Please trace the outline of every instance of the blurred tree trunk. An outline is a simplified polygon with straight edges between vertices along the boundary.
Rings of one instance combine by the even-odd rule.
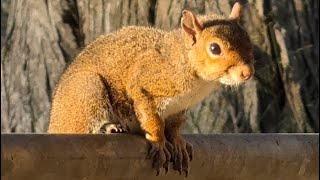
[[[1,0],[1,49],[3,45],[4,44],[6,24],[7,22],[8,14],[10,1],[8,0]]]
[[[82,48],[103,33],[111,32],[123,26],[130,25],[153,26],[167,30],[179,27],[182,9],[190,9],[197,13],[216,13],[229,14],[234,1],[216,0],[201,0],[197,1],[183,0],[157,0],[99,0],[95,1],[77,0],[36,1],[18,0],[12,0],[9,14],[5,40],[1,55],[1,132],[45,132],[47,128],[51,93],[60,75],[67,65]],[[213,92],[203,103],[193,109],[189,114],[189,120],[184,128],[184,132],[191,133],[236,132],[319,132],[319,40],[319,31],[318,0],[287,0],[271,1],[267,0],[257,1],[239,1],[244,5],[243,22],[251,37],[255,47],[256,67],[256,77],[240,87],[222,87],[217,91]]]

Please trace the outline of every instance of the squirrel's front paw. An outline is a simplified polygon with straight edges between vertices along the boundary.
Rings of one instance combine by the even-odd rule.
[[[179,171],[179,172],[181,176],[182,171],[185,172],[185,176],[187,177],[189,172],[189,164],[193,157],[193,149],[192,145],[188,142],[182,137],[181,136],[177,136],[169,140],[170,142],[174,147],[174,151],[172,155],[173,167],[173,169]]]
[[[155,170],[156,168],[157,173],[156,175],[158,176],[162,167],[165,169],[165,173],[167,173],[169,168],[169,163],[171,159],[171,155],[173,152],[173,147],[169,142],[165,141],[164,143],[151,143],[152,146],[150,151],[149,152],[148,158],[152,160],[152,166]]]

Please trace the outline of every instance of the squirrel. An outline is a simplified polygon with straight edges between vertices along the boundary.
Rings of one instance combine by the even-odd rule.
[[[181,28],[169,31],[149,27],[129,26],[101,36],[82,50],[61,76],[53,94],[48,133],[111,133],[124,132],[143,135],[151,145],[148,157],[152,160],[152,165],[158,175],[162,167],[168,172],[169,163],[172,162],[174,170],[182,172],[187,176],[189,172],[189,164],[193,157],[193,146],[183,138],[179,132],[182,125],[186,120],[185,111],[200,102],[222,83],[228,85],[239,85],[254,75],[253,58],[253,49],[248,34],[240,24],[241,8],[240,3],[235,3],[229,16],[218,15],[214,14],[208,15],[196,15],[188,10],[183,10],[181,20]]]

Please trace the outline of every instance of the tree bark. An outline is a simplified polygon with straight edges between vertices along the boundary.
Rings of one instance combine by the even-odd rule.
[[[172,0],[138,0],[100,0],[94,1],[76,0],[38,1],[12,0],[8,19],[5,42],[2,48],[1,63],[1,132],[45,132],[47,128],[51,94],[54,87],[59,77],[67,65],[83,47],[102,34],[114,31],[123,26],[131,25],[152,26],[166,30],[179,27],[182,9],[189,9],[198,14],[216,13],[221,14],[229,14],[234,1],[216,0],[184,1]],[[264,0],[260,1],[242,0],[244,6],[243,15],[243,24],[250,34],[255,49],[256,71],[255,77],[245,84],[239,87],[223,87],[215,91],[198,106],[189,111],[189,118],[182,132],[189,133],[250,132],[319,132],[319,40],[319,21],[318,10],[319,2],[315,0],[284,0],[274,1]]]
[[[63,17],[67,12],[71,10],[72,6],[61,1],[38,1],[12,0],[8,20],[5,43],[2,49],[1,60],[1,132],[43,132],[47,129],[51,94],[60,74],[61,74],[66,65],[74,56],[77,49],[79,48],[75,40],[76,36],[71,25]]]

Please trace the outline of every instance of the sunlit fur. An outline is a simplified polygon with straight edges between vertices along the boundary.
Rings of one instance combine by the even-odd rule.
[[[50,116],[49,133],[95,133],[100,132],[100,127],[107,123],[120,124],[130,133],[137,134],[143,134],[152,145],[151,154],[157,154],[153,158],[157,171],[161,168],[163,164],[171,159],[171,154],[176,161],[175,165],[187,171],[189,164],[189,156],[192,156],[192,147],[180,134],[180,128],[186,119],[184,115],[185,110],[199,103],[223,83],[235,86],[250,78],[254,72],[252,65],[253,61],[252,48],[248,36],[238,23],[238,19],[240,12],[240,6],[237,2],[233,7],[229,17],[211,16],[201,16],[198,21],[196,16],[191,11],[182,11],[181,28],[171,31],[164,31],[160,29],[134,26],[124,27],[115,32],[103,35],[90,44],[79,54],[62,75],[54,91]],[[218,44],[222,50],[222,55],[212,55],[209,48],[213,42]],[[167,141],[171,143],[178,152],[169,154]],[[176,156],[180,153],[184,156]]]
[[[197,71],[198,75],[207,80],[218,80],[224,84],[230,85],[243,83],[248,79],[241,78],[241,73],[244,71],[252,76],[254,72],[253,63],[253,55],[251,42],[245,30],[239,25],[238,21],[224,18],[221,16],[212,15],[214,16],[203,16],[199,18],[205,28],[198,37],[196,44],[189,53],[190,60],[192,61],[194,67]],[[214,55],[211,53],[209,48],[211,43],[217,43],[221,49],[221,55]]]

